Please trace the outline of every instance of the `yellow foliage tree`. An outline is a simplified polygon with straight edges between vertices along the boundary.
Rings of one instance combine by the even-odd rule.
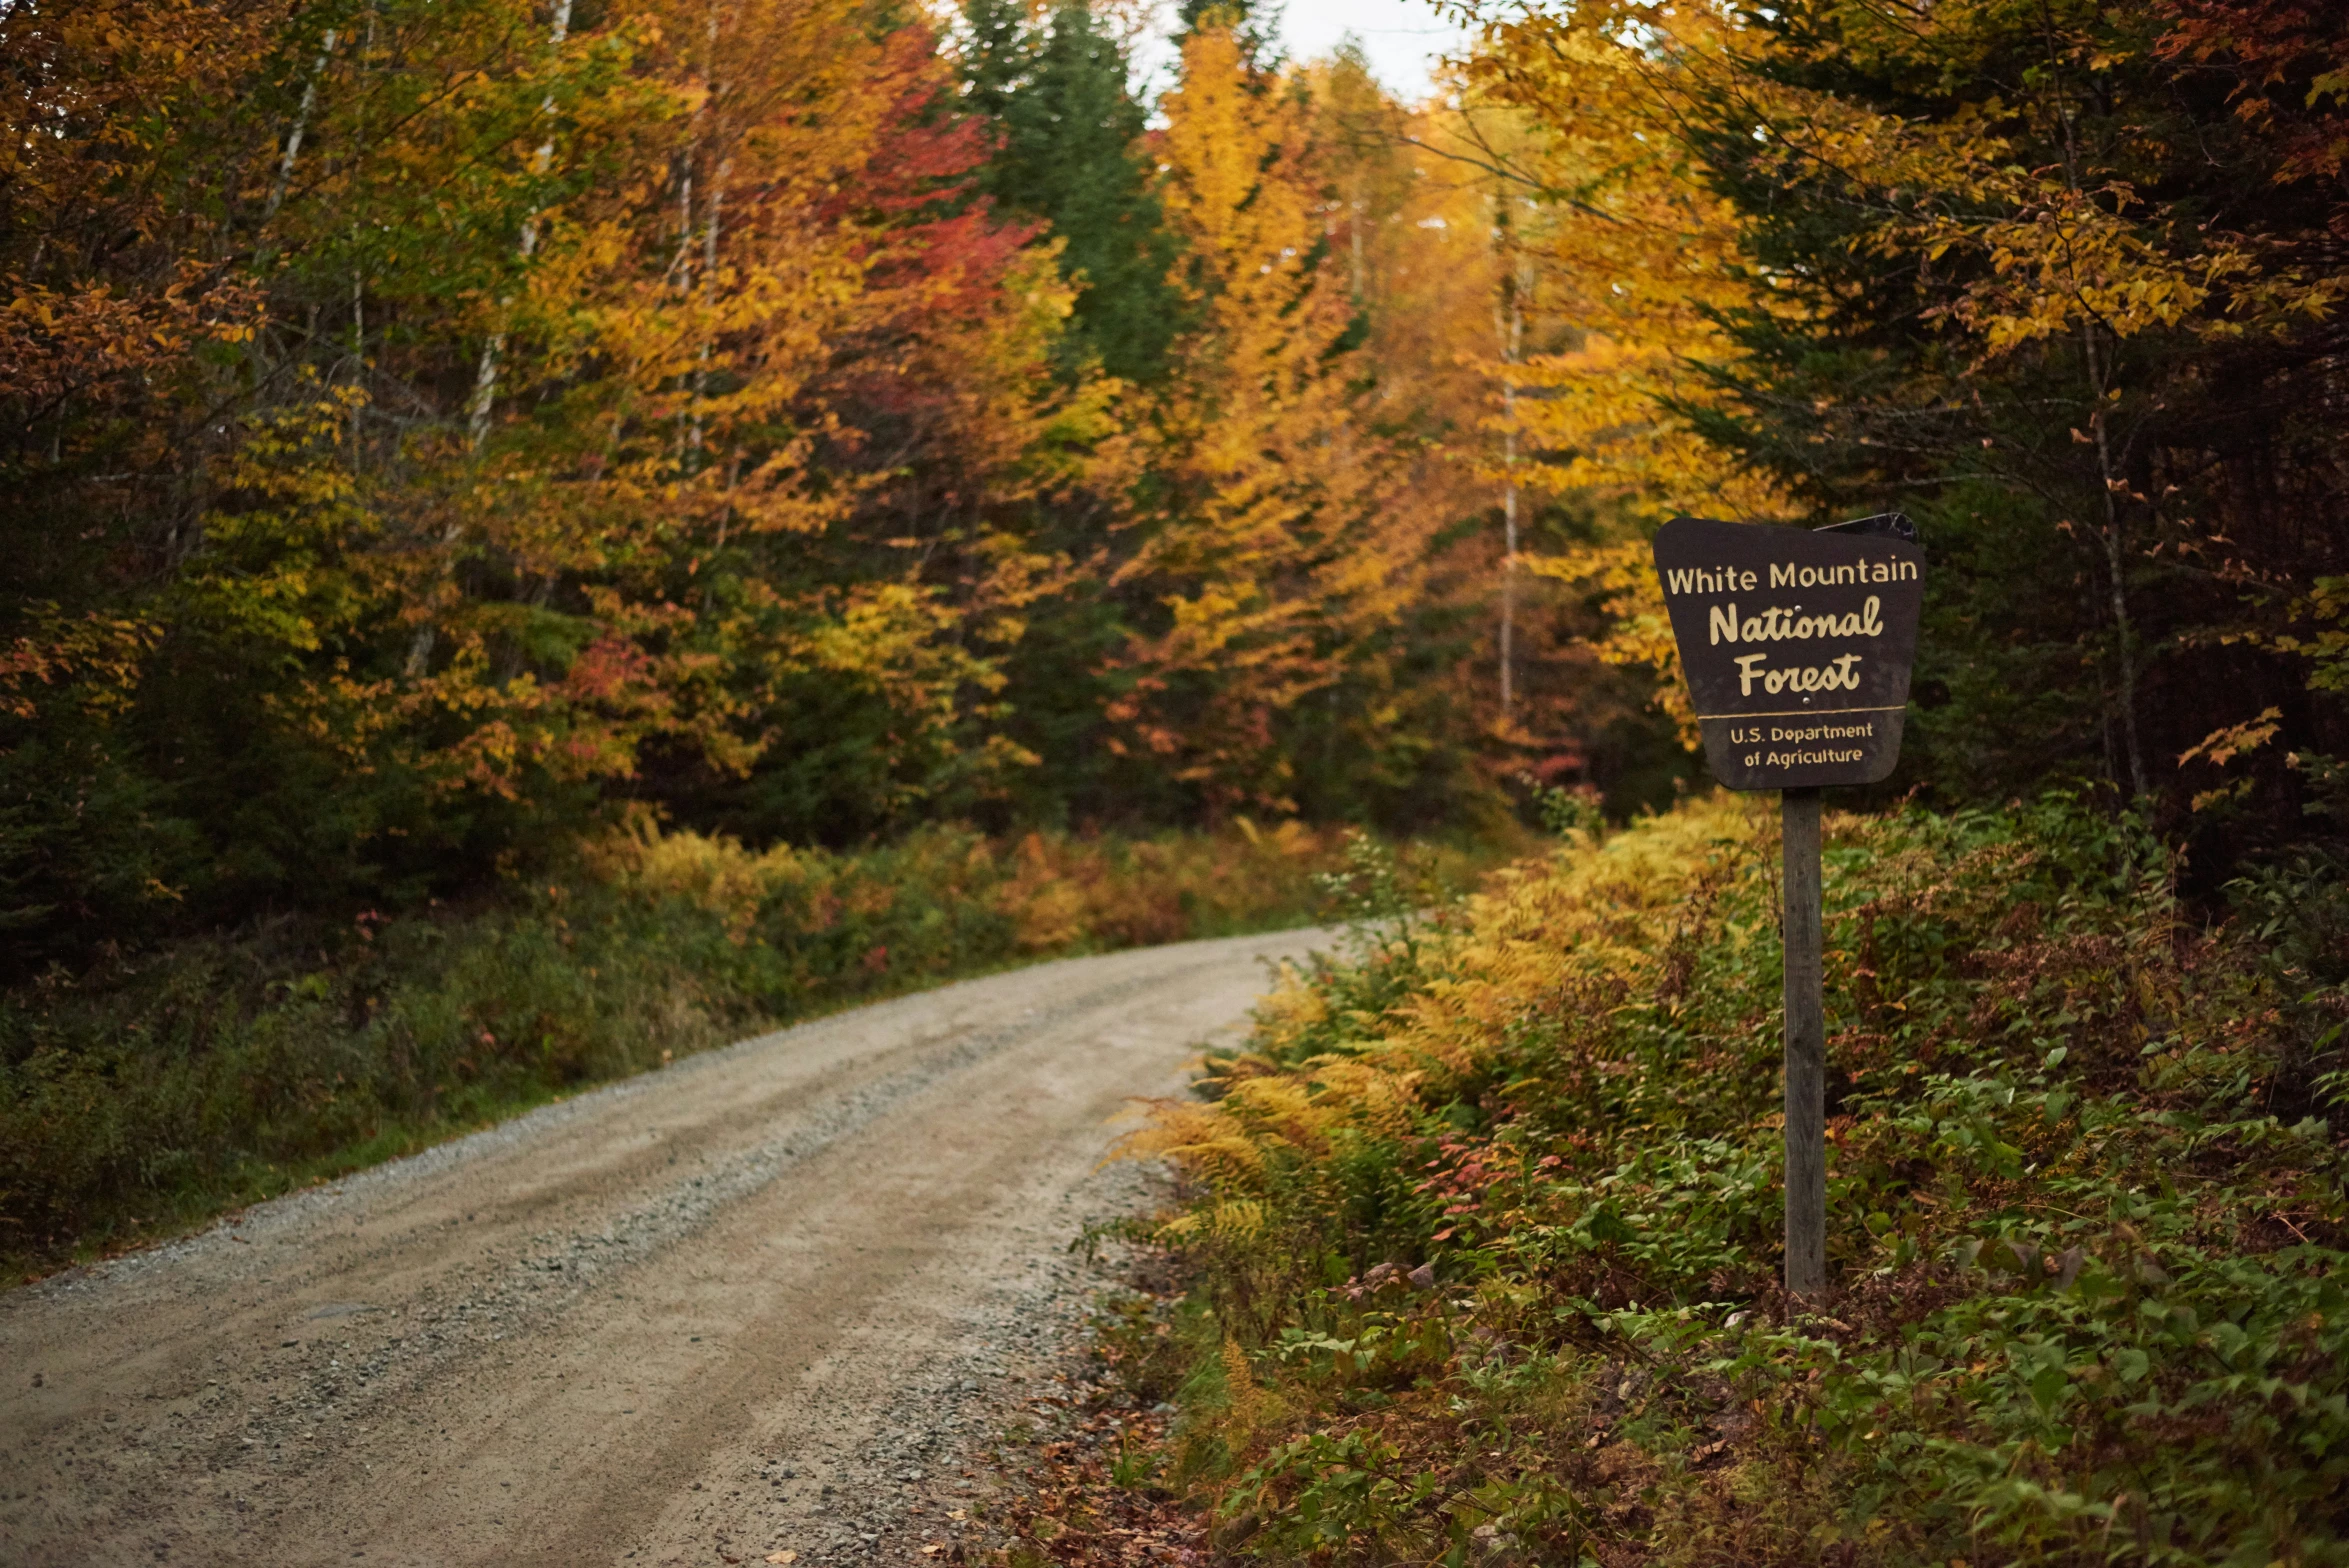
[[[1899,418],[1942,419],[1983,393],[1966,376],[2029,376],[2054,353],[2077,359],[2069,391],[2034,390],[2038,405],[2061,408],[2093,467],[2091,514],[2076,521],[2099,544],[2124,770],[2133,792],[2148,788],[2136,717],[2131,534],[2174,533],[2113,428],[2125,400],[2158,410],[2166,388],[2127,382],[2134,340],[2166,339],[2173,364],[2328,318],[2349,283],[2281,261],[2279,246],[2213,223],[2207,205],[2144,195],[2140,185],[2177,175],[2183,88],[2152,85],[2149,64],[2164,46],[2148,17],[2082,0],[2022,9],[1994,0],[1902,9],[1838,0],[1752,18],[1713,4],[1600,0],[1600,4],[1492,6],[1467,76],[1477,95],[1521,110],[1542,133],[1535,150],[1501,161],[1550,211],[1542,246],[1578,343],[1526,367],[1538,390],[1521,421],[1544,453],[1542,483],[1614,502],[1621,530],[1602,547],[1533,563],[1537,570],[1600,588],[1616,611],[1606,656],[1670,671],[1671,641],[1645,558],[1645,525],[1678,510],[1765,521],[1797,515],[1791,495],[1702,429],[1755,414],[1735,388],[1753,383],[1740,350],[1770,320],[1799,335],[1848,306],[1810,274],[1754,241],[1730,187],[1820,204],[1827,253],[1868,258],[1913,306],[1891,333],[1946,346],[1950,364],[1892,397],[1821,387],[1794,419],[1817,458],[1782,451],[1772,462],[1788,484],[1875,449],[1888,473],[1919,439],[1896,429]],[[2048,490],[2047,475],[1999,470],[1995,455],[1978,465],[2001,485]],[[1925,113],[1906,95],[1925,81],[1947,100]],[[1869,98],[1858,82],[1903,83]],[[1927,473],[1971,469],[1941,456]]]
[[[1178,348],[1179,373],[1131,448],[1140,538],[1117,578],[1155,603],[1157,615],[1124,657],[1133,685],[1111,714],[1126,727],[1121,743],[1164,758],[1220,808],[1292,809],[1293,762],[1281,745],[1281,719],[1298,704],[1351,678],[1378,690],[1389,678],[1380,643],[1416,599],[1434,519],[1392,503],[1409,478],[1403,453],[1370,425],[1352,337],[1358,312],[1336,236],[1344,206],[1317,154],[1310,95],[1253,69],[1228,26],[1208,22],[1185,41],[1181,84],[1163,102],[1168,124],[1158,143],[1164,211],[1187,251],[1175,277],[1196,323]],[[1376,699],[1362,705],[1370,725],[1387,722]]]

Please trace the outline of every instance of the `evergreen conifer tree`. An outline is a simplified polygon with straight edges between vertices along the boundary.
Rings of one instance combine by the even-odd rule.
[[[1002,145],[982,178],[986,192],[1009,211],[1044,219],[1062,243],[1061,267],[1079,289],[1066,348],[1074,363],[1093,358],[1111,375],[1145,384],[1161,378],[1169,345],[1179,325],[1178,305],[1166,281],[1176,250],[1149,184],[1150,167],[1141,147],[1147,112],[1128,87],[1128,61],[1081,0],[1064,0],[1041,25],[1029,25],[1019,0],[967,0],[971,41],[966,67],[969,107],[995,123]]]
[[[1240,49],[1242,59],[1251,75],[1262,76],[1283,64],[1278,42],[1281,5],[1263,0],[1178,0],[1176,43],[1183,44],[1205,27],[1228,32]]]

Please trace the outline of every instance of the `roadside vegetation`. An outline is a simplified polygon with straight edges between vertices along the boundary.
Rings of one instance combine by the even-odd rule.
[[[1040,834],[995,841],[966,830],[930,829],[870,852],[750,851],[731,839],[642,827],[590,841],[563,876],[504,890],[477,908],[445,907],[330,926],[288,915],[250,931],[117,958],[79,975],[59,969],[0,996],[0,1284],[39,1274],[72,1258],[152,1239],[234,1207],[406,1153],[552,1098],[823,1011],[1025,961],[1309,923],[1326,908],[1325,881],[1349,867],[1348,835],[1289,823],[1262,832],[1245,819],[1221,833],[1128,838]],[[1479,854],[1430,846],[1409,852],[1421,875],[1457,887],[1475,875]]]
[[[1070,1486],[1030,1532],[1036,1554],[1089,1562],[1094,1528],[1150,1499],[1170,1540],[1206,1526],[1215,1560],[1366,1564],[2317,1564],[2349,1561],[2349,1078],[2340,1039],[2349,1011],[2349,904],[2337,866],[2308,863],[2234,883],[2223,920],[2180,905],[2173,856],[2135,824],[2061,796],[1997,811],[1828,819],[1831,1298],[1802,1311],[1780,1294],[1780,1042],[1775,813],[1718,795],[1604,838],[1586,832],[1432,922],[1393,906],[1350,958],[1288,975],[1244,1051],[1211,1061],[1195,1101],[1162,1104],[1129,1152],[1172,1156],[1185,1196],[1151,1231],[1188,1270],[1180,1292],[1133,1302],[1102,1340],[1136,1392],[1180,1406],[1162,1441]]]

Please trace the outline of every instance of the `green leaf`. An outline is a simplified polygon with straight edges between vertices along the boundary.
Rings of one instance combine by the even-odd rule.
[[[2031,1378],[2029,1386],[2032,1397],[2044,1415],[2051,1417],[2062,1403],[2069,1382],[2067,1370],[2061,1364],[2043,1368]]]

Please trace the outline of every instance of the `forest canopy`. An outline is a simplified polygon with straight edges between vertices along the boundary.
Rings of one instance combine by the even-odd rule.
[[[2184,842],[2205,879],[2334,834],[2349,666],[2341,322],[2349,275],[2349,15],[2301,0],[1723,4],[1488,2],[1433,99],[1402,102],[1354,54],[1287,60],[1253,6],[1185,4],[1163,92],[1137,81],[1144,11],[1099,0],[972,0],[959,12],[835,0],[16,0],[0,5],[0,297],[0,908],[16,974],[275,911],[408,907],[538,865],[587,833],[647,817],[762,844],[856,845],[937,821],[1085,829],[1291,818],[1419,831],[1469,827],[1581,794],[1622,814],[1695,777],[1644,540],[1675,511],[1809,525],[1898,508],[1916,519],[1934,567],[1910,756],[1886,793],[1985,801],[2073,778]]]

